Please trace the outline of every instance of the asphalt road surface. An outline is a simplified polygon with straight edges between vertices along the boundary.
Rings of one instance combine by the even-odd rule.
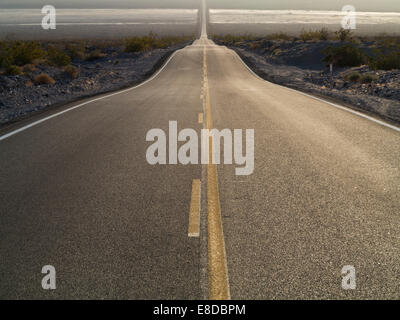
[[[208,40],[204,29],[201,39],[175,54],[157,76],[140,87],[94,101],[64,113],[9,136],[0,138],[0,299],[19,299],[193,299],[214,298],[224,291],[233,299],[333,299],[400,298],[400,131],[283,87],[259,79],[248,70],[235,53]],[[235,176],[235,165],[217,165],[217,173],[208,165],[150,165],[146,160],[146,150],[152,144],[145,139],[149,129],[160,128],[167,132],[171,120],[177,121],[179,129],[192,128],[198,132],[210,122],[217,129],[255,129],[255,172],[249,176]],[[192,200],[192,181],[201,180],[200,237],[188,237],[189,214]],[[218,245],[206,248],[214,240],[208,231],[210,224],[210,199],[213,195],[216,202],[215,223],[223,221]],[[56,268],[56,290],[43,290],[41,268],[50,264]],[[356,290],[343,290],[341,269],[347,265],[355,266],[356,274]],[[225,262],[225,270],[219,270],[212,257],[214,253]],[[211,289],[216,284],[223,287],[220,291]],[[215,172],[217,181],[211,179]]]

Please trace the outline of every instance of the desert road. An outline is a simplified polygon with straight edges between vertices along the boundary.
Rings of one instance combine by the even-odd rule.
[[[202,37],[190,46],[176,52],[154,77],[139,87],[64,107],[65,113],[35,119],[2,133],[0,139],[0,299],[197,299],[219,298],[246,299],[335,299],[400,298],[400,133],[396,128],[379,123],[292,90],[262,80],[252,74],[233,51],[213,44],[203,29]],[[145,138],[149,129],[160,128],[167,132],[169,121],[177,121],[179,129],[192,128],[198,132],[207,125],[220,129],[255,129],[255,160],[253,175],[235,176],[235,165],[150,165],[146,160],[146,151],[150,144]],[[46,265],[55,266],[57,286],[56,290],[43,290],[41,269]],[[355,266],[357,287],[353,290],[342,289],[342,270],[343,266]],[[200,211],[199,235],[188,237],[189,217],[195,208]],[[200,182],[192,195],[193,180]]]

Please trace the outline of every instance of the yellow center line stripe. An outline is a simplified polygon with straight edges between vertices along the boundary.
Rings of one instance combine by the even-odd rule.
[[[198,116],[198,123],[201,124],[203,123],[203,113],[199,113]]]
[[[218,183],[218,176],[217,167],[212,160],[212,137],[210,137],[209,150],[209,163],[207,166],[207,195],[208,217],[208,266],[209,288],[209,299],[214,300],[230,300],[230,293],[226,258],[226,254],[222,223]],[[203,54],[205,85],[205,103],[206,129],[212,130],[212,122],[211,107],[208,80],[206,50],[204,47]]]
[[[200,231],[200,211],[201,189],[201,182],[199,179],[195,179],[192,183],[192,187],[191,200],[190,206],[189,221],[188,236],[191,237],[199,237]]]

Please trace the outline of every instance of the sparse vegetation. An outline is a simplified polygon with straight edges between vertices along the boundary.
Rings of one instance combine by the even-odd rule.
[[[215,35],[214,34],[213,39],[221,43],[229,45],[234,45],[245,41],[249,42],[250,41],[275,40],[287,41],[291,41],[299,39],[305,42],[312,40],[319,40],[323,41],[328,40],[331,36],[330,32],[326,28],[322,28],[318,30],[307,30],[303,29],[300,34],[298,38],[283,32],[269,34],[263,37],[256,37],[250,34],[240,35],[235,35],[229,34],[221,36]]]
[[[219,36],[214,34],[213,38],[217,43],[230,46],[246,46],[251,50],[257,50],[264,49],[264,53],[268,53],[272,57],[280,55],[283,51],[279,43],[272,43],[268,41],[293,41],[300,40],[304,42],[326,41],[330,42],[323,51],[324,56],[323,60],[327,65],[332,63],[336,67],[355,67],[366,64],[372,69],[389,70],[400,69],[400,37],[384,35],[373,37],[354,36],[352,30],[344,29],[343,28],[335,32],[331,32],[326,28],[322,28],[318,30],[309,30],[303,29],[297,38],[284,33],[276,33],[267,35],[263,37],[257,37],[250,35],[234,35],[230,34]],[[335,39],[345,43],[340,46],[335,45]],[[374,42],[366,47],[366,42]],[[376,53],[371,55],[371,51]],[[368,78],[363,81],[369,81]]]
[[[164,48],[193,39],[193,37],[160,37],[152,33],[143,37],[136,37],[124,40],[98,40],[76,41],[67,42],[61,41],[42,42],[34,41],[0,41],[0,73],[4,75],[10,75],[29,74],[35,71],[39,65],[45,64],[63,69],[65,73],[69,74],[73,78],[77,77],[77,71],[74,66],[69,67],[72,61],[86,60],[87,61],[93,61],[104,58],[108,55],[103,52],[107,48],[112,48],[115,50],[111,54],[112,57],[116,56],[122,45],[126,52],[138,52]],[[115,65],[119,64],[119,61],[114,61]]]

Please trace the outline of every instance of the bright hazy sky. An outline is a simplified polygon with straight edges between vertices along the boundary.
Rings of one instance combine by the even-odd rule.
[[[317,10],[340,10],[345,5],[350,4],[355,6],[358,11],[383,11],[400,12],[400,0],[377,0],[373,1],[363,0],[208,0],[210,8],[232,8],[255,9],[294,9]],[[166,8],[170,7],[181,8],[193,8],[197,7],[201,0],[0,0],[0,8],[33,8],[40,7],[47,4],[51,4],[60,8],[126,8],[149,7]]]

